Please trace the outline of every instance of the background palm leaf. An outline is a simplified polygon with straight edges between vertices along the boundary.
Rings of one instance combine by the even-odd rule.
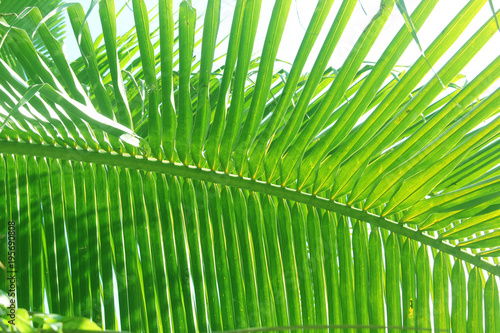
[[[4,1],[0,2],[0,12],[2,15],[0,20],[16,26],[25,30],[31,37],[36,27],[30,21],[26,14],[26,10],[31,6],[36,5],[42,16],[46,18],[46,24],[55,38],[61,42],[64,40],[65,32],[65,26],[64,19],[61,12],[53,12],[64,2],[61,0],[42,0],[34,2],[23,0],[21,1]],[[0,48],[0,57],[9,64],[10,67],[15,69],[19,75],[23,75],[22,67],[8,48]],[[47,56],[47,50],[39,35],[35,34],[32,41],[37,50],[39,50],[43,56]]]
[[[330,325],[330,331],[364,329],[400,331],[401,327],[455,331],[500,331],[499,277],[498,167],[499,89],[488,95],[482,94],[500,76],[498,57],[473,80],[459,87],[460,71],[498,30],[493,16],[438,70],[431,69],[460,36],[487,0],[470,0],[413,65],[400,72],[396,64],[438,1],[422,1],[409,16],[402,1],[397,4],[407,20],[376,64],[364,62],[394,7],[394,1],[383,0],[340,69],[326,68],[357,2],[344,0],[310,74],[302,71],[334,1],[320,0],[290,71],[275,70],[277,51],[292,1],[276,1],[261,57],[252,58],[261,0],[237,0],[223,67],[215,68],[221,0],[208,1],[202,32],[198,33],[196,13],[190,1],[181,1],[176,24],[171,0],[158,1],[159,29],[149,31],[151,14],[142,0],[132,0],[135,28],[117,37],[114,0],[100,0],[98,7],[104,34],[92,41],[81,4],[69,5],[67,9],[83,57],[68,65],[57,39],[36,11],[29,14],[49,55],[42,57],[24,29],[0,22],[0,34],[22,68],[23,78],[13,64],[0,59],[0,154],[0,191],[7,200],[0,202],[0,212],[16,223],[18,250],[16,254],[18,305],[35,312],[48,311],[68,316],[87,316],[105,329],[131,331],[229,331],[246,328]],[[193,51],[201,42],[201,59],[193,58]],[[419,84],[428,72],[436,73],[427,83]],[[7,247],[5,225],[0,246]],[[4,251],[0,262],[8,262]]]

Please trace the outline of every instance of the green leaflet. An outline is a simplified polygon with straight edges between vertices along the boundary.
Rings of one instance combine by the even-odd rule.
[[[468,302],[467,315],[467,332],[483,332],[483,302],[482,287],[483,283],[481,274],[477,268],[473,268],[470,273],[467,287],[468,291],[467,304]]]
[[[184,164],[188,164],[190,134],[192,129],[192,105],[190,99],[190,81],[194,42],[195,24],[196,12],[191,6],[191,4],[184,0],[179,6],[179,67],[179,100],[178,115],[176,137],[176,149],[180,159]]]
[[[494,276],[490,275],[489,274],[484,291],[484,298],[485,320],[485,331],[498,331],[500,328],[499,313],[500,315],[500,307],[498,286]]]
[[[448,275],[448,269],[446,266],[445,259],[442,253],[438,253],[434,258],[433,279],[433,298],[434,326],[436,330],[445,330],[449,331],[450,327],[449,300],[449,293],[448,286],[449,282]]]
[[[386,266],[386,284],[387,320],[388,326],[402,326],[401,297],[401,293],[400,289],[401,281],[401,252],[398,240],[394,233],[391,233],[386,242],[385,254]],[[395,329],[391,332],[398,332],[401,330]]]
[[[368,307],[369,291],[370,290],[368,284],[370,271],[368,253],[368,237],[365,226],[358,221],[353,228],[353,235],[352,239],[353,243],[353,256],[355,267],[354,276],[356,287],[355,291],[356,293],[356,308],[357,322],[362,325],[370,325],[370,312]]]
[[[202,56],[200,68],[200,74],[198,92],[198,98],[197,109],[191,138],[190,147],[191,155],[195,164],[201,168],[202,156],[202,149],[210,121],[211,112],[210,101],[209,86],[214,59],[214,54],[215,50],[220,18],[221,4],[220,0],[207,2],[207,9],[205,15],[204,30],[203,28]]]
[[[161,53],[160,57],[162,90],[161,88],[161,101],[162,105],[161,109],[162,123],[162,144],[165,157],[168,161],[173,161],[175,152],[174,150],[176,125],[175,116],[175,111],[173,99],[173,67],[174,31],[173,4],[171,0],[159,0],[160,42]]]
[[[110,73],[112,78],[114,95],[117,107],[116,116],[118,122],[127,127],[132,129],[132,125],[131,112],[126,93],[118,57],[116,41],[117,36],[116,31],[116,20],[114,0],[99,1],[99,12],[103,29],[104,40],[106,45],[106,52],[109,63]]]
[[[226,125],[220,142],[219,153],[220,168],[227,173],[229,172],[229,164],[232,150],[237,138],[239,124],[241,120],[244,102],[244,94],[247,76],[256,34],[261,4],[261,0],[250,0],[244,3],[243,14],[243,20],[241,28],[241,38],[238,51],[238,61],[236,67],[235,78],[231,103],[227,113]]]

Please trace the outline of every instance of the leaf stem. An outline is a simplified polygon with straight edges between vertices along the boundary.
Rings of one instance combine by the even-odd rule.
[[[439,250],[478,267],[500,277],[500,266],[496,266],[479,257],[466,252],[458,247],[444,242],[433,237],[399,223],[347,205],[292,189],[252,179],[210,170],[149,158],[133,157],[127,154],[122,155],[52,146],[8,141],[2,141],[0,147],[0,153],[43,157],[108,165],[153,172],[161,173],[225,185],[262,193],[293,201],[303,203],[318,208],[341,214],[391,231]]]

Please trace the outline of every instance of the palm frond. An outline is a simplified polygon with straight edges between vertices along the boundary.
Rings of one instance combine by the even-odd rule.
[[[252,57],[261,4],[261,0],[237,0],[223,66],[214,69],[219,48],[221,0],[209,1],[201,31],[196,25],[200,22],[190,1],[180,2],[177,24],[171,0],[158,1],[159,28],[150,32],[151,16],[143,0],[132,0],[135,28],[117,37],[114,0],[98,2],[103,31],[97,42],[92,40],[81,4],[69,5],[68,14],[83,57],[69,65],[59,44],[39,15],[32,16],[49,55],[42,58],[25,30],[0,22],[0,35],[28,77],[22,79],[10,64],[0,58],[0,193],[7,197],[0,211],[16,224],[18,244],[24,244],[16,254],[18,305],[36,312],[50,311],[69,316],[86,316],[105,329],[129,331],[215,332],[254,328],[329,326],[354,331],[356,326],[447,330],[489,331],[500,330],[499,268],[498,176],[499,90],[483,95],[499,79],[499,56],[474,79],[462,85],[461,71],[497,32],[496,14],[484,23],[439,70],[435,67],[486,4],[486,0],[469,1],[413,64],[401,71],[397,63],[433,10],[437,0],[422,1],[409,15],[403,1],[396,2],[406,21],[376,63],[365,61],[393,10],[394,1],[384,0],[339,69],[326,67],[350,19],[357,1],[343,1],[310,74],[303,71],[334,0],[319,0],[290,71],[276,70],[277,55],[292,0],[276,1],[261,56]],[[7,230],[3,228],[0,247],[7,248]],[[200,60],[193,56],[198,45],[202,48]],[[427,74],[434,72],[430,81],[422,81]]]

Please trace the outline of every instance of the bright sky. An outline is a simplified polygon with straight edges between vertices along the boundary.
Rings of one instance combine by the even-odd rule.
[[[286,28],[277,58],[292,63],[317,2],[312,0],[293,0]],[[360,34],[371,18],[377,11],[380,4],[379,0],[360,0],[357,4],[350,21],[330,61],[330,65],[336,68],[340,67]],[[464,0],[441,0],[418,34],[421,45],[425,50],[436,37],[468,1]],[[376,43],[369,54],[366,60],[371,61],[376,61],[404,23],[403,19],[396,6],[391,15]],[[462,72],[470,80],[500,54],[500,32],[496,34],[476,57]],[[466,31],[433,69],[437,71],[482,25],[485,21],[492,17],[492,11],[487,1],[485,6],[472,22]],[[273,7],[274,1],[263,0],[254,54],[258,54],[262,48]],[[339,8],[342,1],[336,0],[321,34],[306,65],[306,71],[310,70]],[[219,40],[229,32],[235,0],[222,0],[222,20],[219,31]],[[416,43],[413,42],[398,62],[401,65],[410,65],[421,55]],[[132,11],[126,8],[118,20],[118,34],[130,29],[133,23]],[[101,31],[97,5],[89,19],[90,28],[94,39]],[[74,37],[70,36],[67,40],[66,50],[71,61],[79,55]],[[208,0],[193,0],[193,7],[197,9],[197,14],[203,14]],[[411,13],[420,1],[416,0],[405,0],[406,8]],[[157,4],[157,0],[145,0],[149,9]],[[117,10],[125,4],[126,0],[116,0]],[[500,0],[492,0],[493,5],[496,10],[500,9]],[[90,0],[78,0],[88,10]],[[179,0],[174,0],[174,8],[178,8]],[[496,84],[487,91],[491,92],[500,84]],[[226,51],[222,47],[221,52]],[[429,73],[428,78],[433,74]]]

